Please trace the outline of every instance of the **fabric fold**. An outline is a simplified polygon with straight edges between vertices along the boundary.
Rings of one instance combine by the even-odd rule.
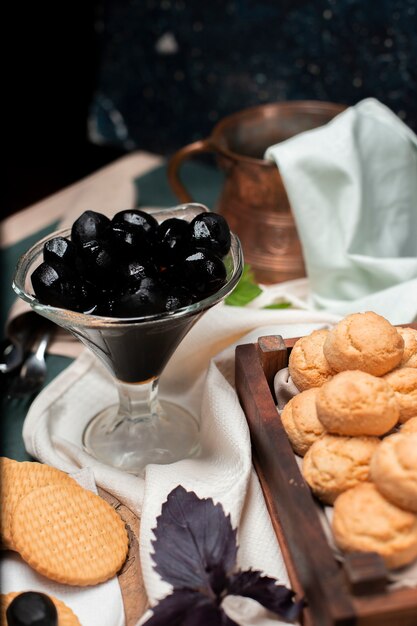
[[[417,137],[396,115],[376,100],[370,98],[350,107],[324,126],[301,134],[267,149],[265,157],[276,162],[287,191],[301,242],[311,291],[310,302],[311,307],[345,314],[357,311],[372,310],[384,316],[393,323],[406,323],[417,317],[417,298],[414,281],[417,277]],[[401,299],[405,310],[402,314],[393,302],[391,289]]]

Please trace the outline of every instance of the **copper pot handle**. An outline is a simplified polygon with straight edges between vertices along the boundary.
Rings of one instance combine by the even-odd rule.
[[[191,157],[192,155],[204,152],[210,152],[215,150],[209,139],[202,139],[187,145],[179,150],[169,159],[168,164],[167,173],[168,181],[174,193],[181,203],[193,202],[193,199],[180,179],[179,171],[183,161]]]

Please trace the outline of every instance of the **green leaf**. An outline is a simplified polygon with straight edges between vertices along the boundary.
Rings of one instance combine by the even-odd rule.
[[[225,300],[225,304],[232,306],[244,306],[253,300],[262,293],[262,290],[255,280],[254,274],[249,264],[245,264],[242,275],[236,287]]]
[[[281,302],[279,303],[272,303],[261,308],[266,309],[286,309],[291,307],[292,306],[291,303],[287,302]]]

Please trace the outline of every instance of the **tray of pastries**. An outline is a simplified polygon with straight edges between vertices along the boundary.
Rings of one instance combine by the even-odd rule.
[[[332,328],[315,331],[308,336],[284,340],[278,336],[260,337],[256,343],[236,347],[236,389],[250,428],[254,463],[294,589],[306,602],[302,623],[313,626],[415,626],[417,622],[417,324],[396,327],[372,311],[347,316]]]

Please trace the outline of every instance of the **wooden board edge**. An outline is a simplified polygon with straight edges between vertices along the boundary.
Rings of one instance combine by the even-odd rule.
[[[245,344],[236,347],[236,390],[247,419],[258,466],[262,471],[257,475],[265,491],[270,491],[273,502],[281,506],[275,506],[275,510],[280,509],[280,523],[285,534],[284,559],[286,553],[290,555],[290,564],[294,569],[293,575],[304,590],[314,622],[323,626],[351,626],[355,624],[355,612],[343,578],[329,547],[316,514],[311,494],[300,474],[293,452],[286,437],[277,438],[277,426],[279,418],[263,372],[256,344]],[[309,530],[310,538],[303,531],[303,523]],[[320,577],[316,575],[317,570],[324,572]],[[287,471],[282,470],[284,459]],[[306,608],[305,617],[309,620],[309,614]],[[297,501],[293,498],[297,493]]]
[[[354,605],[359,617],[357,626],[417,626],[417,588],[403,588],[385,594],[383,600],[379,595],[369,596],[354,599]]]
[[[147,596],[143,581],[139,550],[139,536],[140,520],[129,508],[124,505],[114,496],[101,488],[98,488],[99,495],[111,505],[117,512],[125,523],[129,539],[129,548],[126,560],[122,568],[117,575],[121,591],[125,614],[125,626],[135,626],[141,617],[149,607]]]

